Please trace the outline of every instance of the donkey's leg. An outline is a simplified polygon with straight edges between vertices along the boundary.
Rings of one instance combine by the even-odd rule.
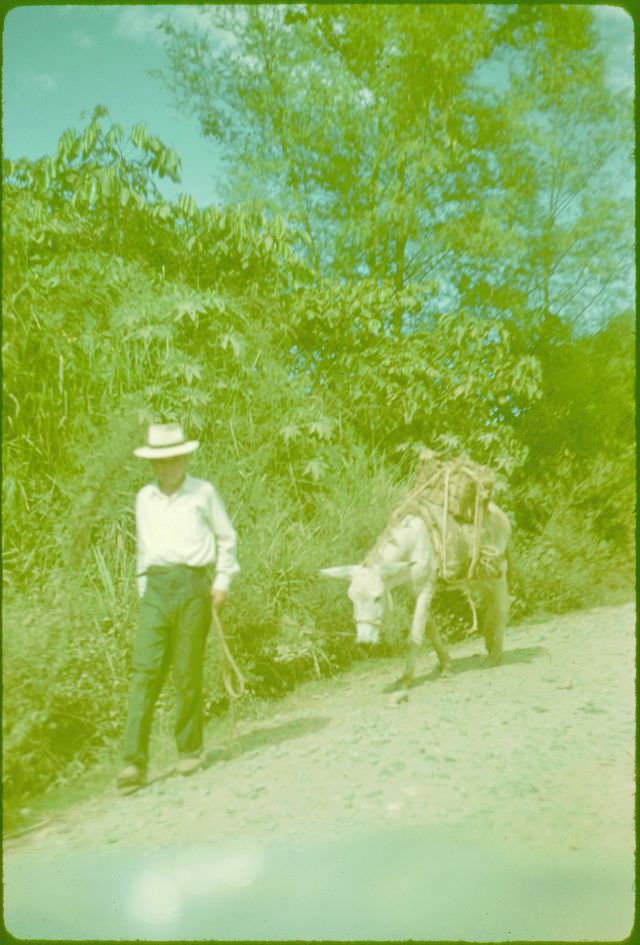
[[[474,635],[478,630],[479,626],[477,606],[471,587],[463,587],[463,593],[469,605],[472,617],[472,624],[469,632]]]
[[[409,647],[405,669],[399,683],[406,687],[410,685],[415,675],[416,661],[423,642],[429,609],[434,590],[433,585],[427,585],[418,592],[411,625]]]
[[[500,663],[502,658],[504,634],[508,620],[510,602],[507,579],[503,568],[503,573],[497,578],[488,584],[486,599],[485,626],[485,638],[489,655],[489,661],[496,664]]]
[[[476,580],[473,585],[473,590],[476,601],[477,627],[484,639],[486,650],[489,655],[493,647],[494,635],[494,620],[492,616],[491,600],[494,593],[493,588],[494,581],[485,579],[483,580]]]
[[[448,650],[443,642],[436,624],[431,618],[427,624],[427,632],[437,655],[441,675],[446,676],[451,674],[451,660]]]
[[[441,638],[437,625],[430,614],[429,610],[435,589],[435,584],[429,583],[418,595],[412,624],[411,635],[412,644],[417,641],[419,646],[422,642],[425,630],[436,652],[441,674],[445,675],[449,674],[451,666],[450,656]]]
[[[410,686],[415,676],[417,657],[421,648],[421,644],[416,642],[410,638],[407,659],[403,673],[394,685],[399,688],[404,689]]]

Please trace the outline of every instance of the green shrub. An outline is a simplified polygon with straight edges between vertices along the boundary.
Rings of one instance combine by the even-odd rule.
[[[175,179],[177,157],[139,129],[132,130],[125,157],[100,108],[80,140],[74,131],[63,135],[57,157],[7,164],[4,183],[3,508],[5,797],[12,804],[76,770],[121,737],[128,687],[130,646],[136,618],[133,496],[149,476],[149,467],[131,455],[150,419],[179,419],[202,444],[191,470],[218,486],[238,531],[241,568],[223,615],[225,631],[254,695],[278,695],[308,676],[333,672],[359,655],[345,584],[319,577],[321,567],[360,562],[383,528],[416,450],[423,444],[471,453],[502,471],[504,504],[514,520],[513,622],[533,613],[599,603],[610,590],[632,587],[634,470],[629,318],[576,351],[576,362],[588,363],[594,394],[585,400],[590,384],[572,382],[569,396],[559,398],[552,383],[535,411],[545,359],[520,351],[508,326],[464,312],[422,319],[425,288],[409,283],[399,295],[394,280],[321,278],[302,264],[285,225],[246,208],[197,208],[190,197],[163,203],[151,178],[159,168]],[[440,592],[433,603],[435,616],[449,640],[468,635],[469,607],[458,592]],[[411,614],[410,597],[399,591],[387,622],[384,653],[404,651]],[[214,640],[205,670],[206,710],[212,716],[226,705]],[[576,408],[582,406],[577,433],[589,428],[588,448],[572,437],[573,465],[558,463]],[[172,696],[170,682],[159,703],[159,718],[167,720]],[[604,449],[599,438],[605,425],[611,437]],[[557,375],[567,377],[563,348]],[[537,442],[536,463],[523,464]]]
[[[76,585],[72,607],[65,591],[55,590],[56,581],[68,580],[68,575],[57,574],[33,596],[7,602],[4,621],[3,677],[4,699],[4,789],[7,802],[36,793],[63,774],[68,763],[76,759],[89,763],[101,747],[118,732],[122,716],[122,702],[126,677],[126,647],[122,645],[125,631],[120,621],[114,623],[102,608],[99,596]]]
[[[556,613],[603,604],[622,595],[630,596],[633,592],[634,576],[634,559],[600,537],[597,530],[576,511],[569,509],[554,517],[540,534],[519,536],[515,547],[512,589],[512,617],[514,621],[545,612]]]

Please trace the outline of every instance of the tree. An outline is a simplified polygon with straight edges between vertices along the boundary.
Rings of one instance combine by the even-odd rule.
[[[578,335],[556,318],[549,330],[550,341],[541,358],[542,378],[540,399],[515,420],[515,434],[528,447],[527,461],[513,478],[514,489],[520,494],[520,521],[526,528],[539,528],[562,506],[579,510],[586,529],[591,523],[600,535],[614,542],[618,552],[628,553],[633,547],[635,494],[635,413],[634,392],[635,330],[633,313],[627,312],[611,320],[604,329],[591,335]]]
[[[536,324],[552,314],[584,331],[593,329],[629,305],[631,292],[632,250],[631,189],[619,183],[629,179],[632,140],[631,104],[627,94],[607,88],[604,56],[598,47],[591,12],[587,7],[550,6],[518,7],[510,22],[510,42],[501,46],[495,57],[502,70],[502,82],[477,86],[478,140],[486,153],[487,185],[473,194],[461,221],[455,244],[460,269],[459,294],[461,306],[502,313],[521,324],[526,344],[535,348]]]
[[[421,312],[421,294],[407,286],[400,295],[392,284],[379,285],[372,279],[342,284],[339,280],[324,280],[287,298],[278,311],[284,328],[280,343],[293,371],[306,377],[311,387],[327,392],[334,412],[344,417],[367,445],[401,466],[406,474],[419,448],[431,445],[451,455],[465,451],[509,475],[525,460],[526,454],[514,433],[516,417],[539,397],[540,373],[537,359],[520,351],[507,326],[497,318],[476,319],[462,314],[445,314],[397,338],[389,329],[399,302],[409,318]]]
[[[458,247],[462,215],[486,195],[489,158],[474,83],[479,66],[514,32],[509,20],[480,7],[370,7],[320,6],[214,8],[207,21],[226,33],[197,34],[166,24],[170,69],[166,77],[183,104],[190,103],[204,130],[243,159],[253,198],[284,207],[303,237],[318,275],[316,282],[282,300],[278,311],[286,329],[282,342],[293,369],[311,377],[345,405],[361,436],[389,451],[426,440],[470,449],[507,470],[523,460],[523,452],[513,439],[511,418],[537,395],[537,368],[529,353],[513,351],[514,342],[491,318],[476,328],[467,320],[442,317],[442,286],[452,289],[452,273],[443,271],[444,258],[454,275],[461,270],[463,249]],[[236,195],[246,192],[247,179],[240,176],[233,188]]]
[[[363,7],[299,5],[291,8],[264,6],[215,8],[207,15],[226,34],[224,43],[166,24],[170,68],[166,77],[183,104],[189,103],[199,118],[203,132],[227,144],[247,171],[233,182],[236,195],[250,186],[252,197],[287,208],[307,241],[310,257],[319,270],[356,278],[361,272],[375,278],[391,278],[398,289],[411,279],[425,278],[444,249],[438,237],[447,200],[447,171],[458,163],[467,102],[465,83],[491,46],[491,22],[483,7],[371,6],[363,17]]]
[[[310,259],[321,272],[342,277],[388,280],[399,290],[410,281],[424,283],[424,313],[443,309],[443,296],[476,313],[501,313],[520,320],[550,310],[576,321],[589,312],[614,312],[629,301],[630,196],[612,193],[611,178],[629,167],[630,103],[608,90],[589,8],[572,7],[395,6],[261,5],[254,7],[215,8],[206,15],[219,32],[196,33],[167,24],[168,81],[181,101],[193,109],[205,133],[219,140],[247,171],[235,176],[231,191],[287,209],[307,243]],[[395,335],[403,329],[403,311],[397,306]]]
[[[85,487],[87,442],[97,441],[122,412],[163,413],[179,400],[186,421],[201,429],[207,425],[207,397],[198,386],[206,369],[214,387],[233,366],[246,320],[240,297],[257,273],[277,286],[296,276],[285,229],[278,219],[268,227],[254,214],[196,207],[192,199],[182,196],[174,207],[163,200],[153,178],[159,174],[177,175],[179,159],[139,125],[127,137],[102,108],[97,108],[83,131],[64,131],[55,156],[3,163],[3,286],[5,305],[3,348],[3,492],[9,524],[5,534],[9,557],[34,539],[28,524],[35,516],[48,521]],[[111,444],[94,469],[96,482],[117,474],[121,458]],[[59,553],[46,527],[40,529],[46,556]],[[231,391],[240,381],[233,376],[227,380]]]

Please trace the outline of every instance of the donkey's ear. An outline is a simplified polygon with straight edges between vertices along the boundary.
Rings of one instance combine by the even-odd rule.
[[[356,566],[337,566],[328,568],[321,569],[319,573],[324,576],[341,579],[350,579]]]
[[[410,570],[413,566],[414,562],[383,562],[378,567],[379,572],[383,580],[394,581],[401,581],[409,577]]]

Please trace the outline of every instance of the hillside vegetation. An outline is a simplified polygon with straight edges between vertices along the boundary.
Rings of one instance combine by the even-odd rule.
[[[623,270],[630,234],[626,204],[606,191],[613,159],[603,140],[625,110],[604,87],[584,8],[521,8],[483,26],[484,8],[465,8],[473,56],[456,59],[450,8],[440,7],[419,51],[413,44],[419,7],[370,8],[372,22],[341,6],[342,31],[330,33],[329,7],[277,24],[275,8],[250,8],[242,40],[283,71],[274,76],[258,67],[244,86],[228,62],[216,92],[244,110],[245,124],[226,143],[236,155],[254,154],[262,199],[240,174],[226,204],[199,208],[188,194],[168,203],[158,186],[163,177],[179,180],[180,158],[142,126],[124,130],[99,106],[84,129],[64,131],[54,155],[3,163],[4,395],[3,421],[5,798],[12,804],[85,766],[122,731],[135,611],[133,495],[150,473],[132,454],[150,419],[178,419],[202,444],[191,470],[217,483],[238,531],[241,569],[225,612],[225,627],[255,695],[279,694],[310,674],[324,674],[356,657],[345,590],[317,578],[320,567],[359,560],[379,532],[423,445],[453,455],[464,452],[498,470],[497,500],[512,517],[515,532],[514,617],[592,605],[629,594],[633,583],[634,427],[634,323]],[[217,134],[203,61],[185,72],[189,36],[167,32],[173,88],[197,103],[204,134]],[[402,67],[380,76],[373,67],[392,60],[392,39],[402,58],[420,55],[420,70],[441,59],[441,81],[426,104],[417,81],[405,88]],[[489,56],[522,57],[498,103],[476,76]],[[564,115],[582,95],[577,137],[593,133],[576,166],[560,146]],[[531,137],[521,84],[528,69],[540,83],[529,91],[550,123],[545,137]],[[467,610],[455,594],[442,595],[435,608],[451,636],[464,634]],[[384,653],[399,645],[408,603],[400,599],[390,619]],[[214,668],[208,668],[209,713],[226,704]],[[567,81],[560,89],[533,67],[551,61]],[[310,57],[317,64],[311,89],[293,81]],[[364,87],[371,92],[373,115],[356,108]],[[340,88],[321,96],[323,69]],[[415,118],[430,108],[432,119],[417,132]],[[571,35],[553,17],[573,17]],[[267,95],[266,80],[277,84],[280,97]],[[284,101],[281,122],[268,109]],[[581,77],[587,64],[592,82],[585,91]]]

